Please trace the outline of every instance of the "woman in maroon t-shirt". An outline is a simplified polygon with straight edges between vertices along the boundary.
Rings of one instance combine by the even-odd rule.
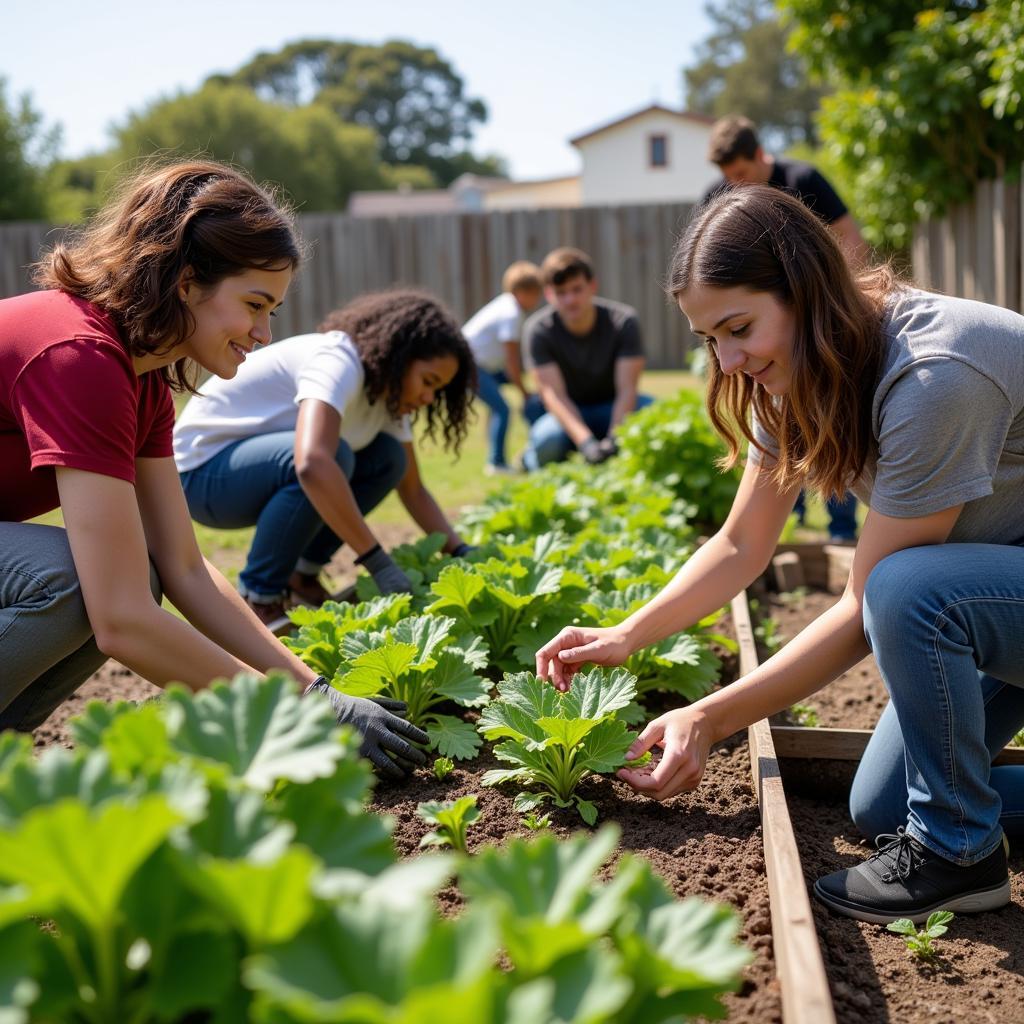
[[[271,342],[269,317],[282,300],[301,257],[291,221],[265,192],[236,170],[213,163],[191,162],[142,172],[80,235],[50,251],[36,268],[36,281],[46,290],[0,301],[0,672],[0,728],[34,729],[110,655],[159,686],[177,679],[196,689],[243,670],[288,669],[304,686],[327,694],[340,721],[352,722],[364,735],[363,752],[388,774],[402,774],[382,746],[411,762],[426,760],[405,738],[426,742],[426,736],[377,703],[339,694],[273,637],[198,549],[172,456],[173,390],[191,390],[195,364],[222,378],[231,378],[253,347]],[[24,522],[59,505],[67,529]],[[160,608],[161,589],[185,617],[185,622]]]

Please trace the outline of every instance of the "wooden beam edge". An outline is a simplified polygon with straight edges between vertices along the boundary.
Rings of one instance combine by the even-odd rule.
[[[773,943],[782,995],[784,1024],[834,1024],[835,1017],[830,990],[782,782],[769,724],[762,719],[748,729],[752,773],[761,813],[766,870],[768,880]],[[758,665],[752,625],[745,592],[741,592],[732,602],[731,607],[736,635],[740,648],[739,661],[741,674],[745,675]]]

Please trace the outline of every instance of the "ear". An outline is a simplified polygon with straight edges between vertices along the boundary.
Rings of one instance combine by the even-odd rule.
[[[180,300],[187,303],[193,289],[197,287],[194,272],[191,266],[187,266],[182,272],[179,278],[177,288],[177,293]]]

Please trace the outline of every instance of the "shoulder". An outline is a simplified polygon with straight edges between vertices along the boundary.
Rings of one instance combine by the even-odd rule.
[[[597,296],[594,301],[599,310],[603,310],[613,327],[617,330],[632,324],[638,323],[639,318],[635,308],[627,304]]]
[[[547,305],[534,312],[526,321],[523,329],[524,335],[547,334],[554,330],[556,313],[554,307]]]

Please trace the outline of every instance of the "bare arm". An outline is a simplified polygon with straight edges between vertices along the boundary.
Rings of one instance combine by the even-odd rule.
[[[610,424],[610,433],[614,433],[616,429],[628,415],[635,410],[639,381],[645,365],[645,360],[643,356],[637,357],[625,357],[617,359],[614,364],[615,396],[612,408]]]
[[[653,771],[620,773],[632,786],[659,800],[696,786],[701,778],[711,744],[758,720],[779,711],[818,690],[870,652],[863,632],[863,595],[868,576],[876,564],[891,553],[905,548],[944,543],[963,507],[959,505],[934,514],[910,519],[896,519],[870,510],[855,554],[849,582],[840,601],[809,625],[783,649],[744,678],[686,708],[675,710],[649,723],[631,750],[630,757],[659,744],[664,748],[664,757]]]
[[[583,419],[576,404],[569,397],[561,370],[553,362],[535,368],[538,391],[546,410],[554,415],[578,449],[588,439],[593,436]]]
[[[295,437],[295,465],[299,483],[324,522],[360,556],[378,543],[358,507],[349,482],[336,460],[341,428],[341,416],[333,407],[317,399],[305,399],[300,404]]]
[[[829,225],[851,268],[856,271],[867,264],[870,253],[869,247],[861,234],[858,226],[851,214],[847,213]]]
[[[310,681],[315,675],[279,643],[244,606],[223,579],[218,585],[198,550],[172,459],[139,459],[137,488],[125,481],[80,470],[57,468],[57,483],[68,536],[87,611],[99,649],[159,686],[178,680],[198,690],[215,679],[251,669],[287,668],[301,681]],[[200,629],[160,608],[150,591],[148,541],[154,542],[154,559],[166,594],[183,613],[196,615]]]
[[[401,501],[413,519],[425,533],[439,532],[447,535],[447,540],[444,548],[445,552],[452,552],[463,543],[421,478],[413,444],[407,441],[404,445],[407,457],[406,472],[397,485],[397,492]]]
[[[721,529],[693,555],[657,596],[614,628],[567,627],[536,653],[536,673],[551,680],[559,689],[567,689],[573,674],[586,662],[605,665],[620,665],[630,654],[686,628],[727,603],[733,596],[752,582],[766,568],[799,491],[798,487],[781,494],[757,465],[748,461],[729,515]]]
[[[523,381],[520,344],[518,340],[510,340],[502,342],[506,369],[506,374],[511,384],[515,386],[523,396],[527,397],[529,393]]]

